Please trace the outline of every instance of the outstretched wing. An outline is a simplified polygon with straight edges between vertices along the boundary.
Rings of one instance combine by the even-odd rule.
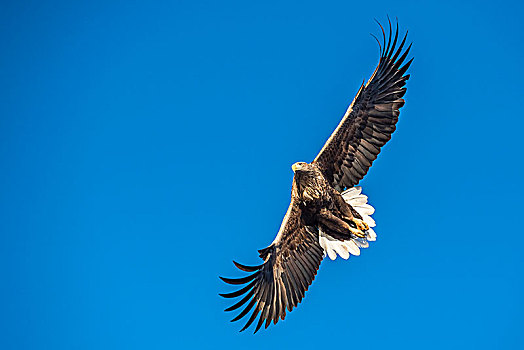
[[[324,253],[319,243],[318,231],[317,227],[305,226],[301,220],[301,211],[297,204],[292,200],[277,236],[270,246],[259,251],[261,258],[265,261],[259,266],[248,266],[233,262],[238,268],[251,274],[246,277],[234,279],[220,277],[224,282],[235,285],[247,284],[237,291],[220,295],[226,298],[231,298],[243,296],[241,300],[225,310],[232,311],[243,307],[243,310],[231,321],[236,321],[251,313],[242,331],[249,327],[260,313],[259,319],[254,332],[256,333],[265,321],[265,329],[272,321],[276,324],[279,318],[283,320],[286,315],[286,308],[289,312],[300,303],[317,272]]]
[[[381,149],[390,138],[395,129],[399,114],[399,110],[404,104],[405,84],[410,76],[405,74],[413,59],[402,65],[410,49],[412,44],[402,53],[407,36],[407,32],[397,49],[398,29],[398,23],[392,43],[392,35],[391,22],[389,22],[389,37],[386,44],[386,37],[382,25],[383,44],[380,51],[381,55],[378,65],[368,82],[362,86],[338,126],[315,159],[327,180],[339,191],[356,185],[365,175],[378,155]]]

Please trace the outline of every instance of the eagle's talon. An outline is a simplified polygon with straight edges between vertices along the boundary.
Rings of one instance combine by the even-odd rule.
[[[355,236],[359,237],[360,238],[365,238],[366,236],[366,235],[363,231],[357,230],[359,229],[350,228],[350,232]]]
[[[356,227],[362,231],[368,231],[369,229],[369,225],[361,219],[353,218],[353,222],[355,223]]]

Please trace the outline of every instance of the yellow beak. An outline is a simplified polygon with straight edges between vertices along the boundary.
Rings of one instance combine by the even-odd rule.
[[[297,162],[298,163],[294,163],[292,166],[292,168],[293,172],[297,172],[296,171],[301,169],[301,167],[299,163]]]

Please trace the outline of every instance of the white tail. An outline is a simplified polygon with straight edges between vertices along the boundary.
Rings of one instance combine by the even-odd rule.
[[[375,222],[371,217],[375,210],[372,206],[367,203],[368,196],[361,194],[362,188],[360,187],[353,187],[341,193],[343,199],[355,209],[362,217],[364,222],[368,224],[370,228],[366,233],[366,238],[355,238],[344,241],[337,240],[324,232],[320,229],[319,243],[331,260],[336,260],[337,254],[344,259],[348,259],[350,255],[360,256],[360,248],[367,248],[369,245],[368,241],[375,241],[377,236],[372,227],[376,226]]]

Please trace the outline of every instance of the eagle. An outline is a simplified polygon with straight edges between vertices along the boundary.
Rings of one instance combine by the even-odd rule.
[[[375,222],[371,217],[375,209],[367,203],[367,198],[356,185],[366,174],[382,148],[390,139],[396,128],[400,109],[404,104],[405,85],[410,76],[406,73],[414,58],[404,63],[412,45],[404,49],[407,37],[407,31],[400,42],[398,21],[393,35],[392,26],[389,20],[389,33],[387,37],[383,26],[377,22],[382,32],[382,43],[374,36],[379,45],[380,56],[378,64],[370,79],[362,86],[337,127],[312,163],[298,162],[291,165],[294,173],[291,194],[291,201],[275,239],[267,248],[259,250],[259,255],[263,262],[255,267],[233,262],[237,268],[250,274],[240,278],[219,277],[228,284],[244,286],[237,290],[219,295],[225,298],[242,298],[224,311],[232,311],[242,308],[239,314],[231,320],[237,321],[248,315],[247,321],[241,331],[247,329],[259,315],[254,334],[264,325],[266,329],[273,321],[274,325],[300,303],[316,275],[322,260],[327,255],[332,261],[338,256],[346,260],[351,255],[359,256],[361,248],[367,248],[370,241],[376,241]]]

